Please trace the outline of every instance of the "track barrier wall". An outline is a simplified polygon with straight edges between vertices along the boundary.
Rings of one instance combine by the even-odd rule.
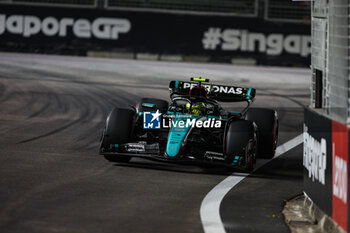
[[[269,65],[304,66],[309,66],[311,56],[310,25],[304,23],[268,21],[258,17],[248,17],[167,13],[85,8],[57,7],[1,4],[0,11],[0,49],[4,51],[35,52],[45,53],[85,55],[90,51],[127,52],[135,54],[144,53],[162,55],[192,55],[209,57],[209,61],[220,62],[231,62],[233,58],[248,58],[256,60],[256,64]]]
[[[349,232],[350,227],[349,210],[349,193],[348,189],[349,185],[348,173],[349,169],[349,128],[344,124],[330,119],[307,107],[304,112],[304,152],[303,157],[304,173],[304,191],[309,198],[323,211],[335,221],[345,232]]]

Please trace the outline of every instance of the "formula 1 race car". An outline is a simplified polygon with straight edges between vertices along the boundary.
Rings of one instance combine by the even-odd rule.
[[[198,78],[191,78],[191,82],[179,81],[171,81],[169,85],[171,103],[165,100],[150,98],[144,98],[131,109],[115,107],[108,115],[100,142],[100,149],[99,153],[112,162],[129,162],[132,157],[136,157],[177,162],[202,162],[206,164],[224,165],[237,170],[247,172],[251,171],[257,158],[270,158],[274,156],[278,138],[278,116],[275,110],[260,108],[249,108],[255,99],[256,89],[248,88],[210,84],[208,79]],[[222,108],[219,102],[246,102],[247,106],[240,112],[230,112]]]

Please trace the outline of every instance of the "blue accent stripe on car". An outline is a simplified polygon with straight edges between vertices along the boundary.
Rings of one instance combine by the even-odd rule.
[[[227,116],[220,116],[208,115],[208,117],[207,115],[208,119],[219,119],[217,120],[222,119],[227,119]]]
[[[250,95],[252,89],[250,87],[248,90],[246,99],[250,99],[251,96]]]
[[[146,106],[153,107],[155,106],[155,104],[149,103],[142,103],[142,106]]]
[[[177,79],[175,82],[175,88],[178,88],[179,84],[179,81]]]
[[[188,118],[181,117],[177,116],[176,115],[173,122],[177,125],[175,126],[173,125],[170,131],[168,138],[167,147],[166,152],[169,157],[173,157],[177,156],[181,148],[181,145],[188,131],[191,127],[189,126],[190,125],[186,126],[186,121]],[[179,127],[179,123],[182,119],[185,122],[184,127]]]
[[[236,112],[228,111],[228,113],[233,114],[240,114],[240,112]]]
[[[169,134],[167,143],[166,154],[170,157],[174,157],[178,155],[180,151],[182,143],[184,140],[191,126],[190,124],[186,124],[188,119],[192,120],[200,118],[200,116],[189,115],[185,115],[182,113],[176,113],[173,121],[174,123],[171,128]],[[184,127],[179,127],[179,123],[180,121],[184,121]]]

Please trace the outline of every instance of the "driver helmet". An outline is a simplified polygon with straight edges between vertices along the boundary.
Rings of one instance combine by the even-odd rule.
[[[191,114],[195,115],[196,116],[204,116],[206,113],[206,108],[204,103],[202,102],[199,102],[192,104],[192,109],[191,106],[188,102],[188,104],[186,104],[186,108],[189,110],[191,110]]]
[[[198,116],[201,116],[206,114],[206,110],[205,103],[201,102],[193,103],[191,107],[190,104],[187,104],[186,106],[188,110],[191,110],[191,114]],[[197,97],[195,98],[201,97],[206,99],[207,97],[207,89],[202,86],[195,86],[190,89],[189,94],[190,97]]]

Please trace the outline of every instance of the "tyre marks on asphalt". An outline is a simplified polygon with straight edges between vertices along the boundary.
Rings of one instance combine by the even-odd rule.
[[[137,98],[133,95],[126,94],[125,91],[112,88],[115,90],[102,90],[100,86],[89,85],[88,83],[80,84],[74,83],[68,87],[64,84],[57,83],[53,81],[47,81],[43,80],[39,81],[27,80],[26,89],[16,84],[15,80],[6,80],[13,86],[2,101],[3,105],[7,101],[12,107],[6,107],[3,109],[12,109],[9,115],[25,115],[29,118],[54,116],[61,115],[66,115],[66,121],[59,126],[44,133],[22,140],[17,143],[25,143],[34,141],[54,135],[78,124],[88,123],[97,118],[96,122],[102,122],[108,112],[114,106],[119,106],[133,103]],[[17,73],[28,76],[34,76],[37,74],[31,70],[26,70]],[[96,138],[91,138],[90,142],[96,141]],[[52,76],[48,71],[45,75]],[[56,74],[56,79],[60,76]],[[73,121],[68,119],[75,119]]]

